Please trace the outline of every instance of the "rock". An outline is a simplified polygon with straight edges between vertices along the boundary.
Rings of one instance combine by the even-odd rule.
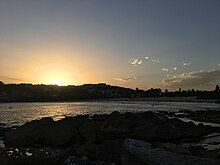
[[[63,123],[67,125],[68,125],[74,129],[79,129],[79,128],[83,123],[89,119],[89,116],[87,115],[77,115],[79,116],[71,117],[66,117],[58,121],[59,122]]]
[[[149,143],[144,142],[142,141],[130,139],[126,139],[123,144],[122,148],[121,157],[121,164],[124,165],[175,165],[218,165],[220,164],[220,160],[210,159],[206,158],[202,158],[194,156],[184,155],[178,154],[158,148],[153,148],[153,146]]]
[[[62,152],[63,152],[61,149],[49,148],[48,147],[44,148],[33,148],[29,147],[27,148],[23,147],[13,148],[9,147],[11,148],[5,148],[4,150],[0,150],[0,164],[3,165],[39,165],[37,164],[46,165],[59,164],[57,161],[57,160]]]
[[[172,140],[177,139],[180,137],[178,131],[176,127],[168,124],[163,123],[165,124],[161,125],[145,125],[141,127],[136,128],[133,133],[133,136],[138,139],[150,142],[155,141],[168,141]]]
[[[147,121],[153,118],[155,115],[152,111],[145,111],[147,112],[142,112],[141,115],[145,121]]]
[[[95,159],[96,157],[97,145],[88,141],[89,142],[84,143],[80,148],[81,152],[84,152],[84,155],[86,155],[86,157]]]
[[[4,127],[0,127],[0,137],[6,136],[5,135],[6,133],[12,129],[10,128]]]
[[[76,143],[78,139],[78,134],[75,130],[71,129],[71,127],[65,124],[59,123],[54,123],[54,124],[44,130],[44,138],[42,143],[45,145],[56,147],[62,146],[66,146],[70,144],[72,143],[70,142],[74,142]]]
[[[185,145],[178,145],[171,143],[163,143],[165,144],[161,144],[157,147],[163,149],[164,149],[164,150],[173,152],[181,154],[186,154],[190,155],[191,153],[189,150],[189,146]]]
[[[115,119],[119,118],[120,114],[121,116],[120,112],[116,111],[114,111],[109,115],[111,119]]]
[[[111,125],[113,125],[111,126],[118,129],[131,130],[139,126],[146,124],[146,122],[143,117],[139,114],[133,113],[127,113],[129,112],[126,113],[122,115],[117,119],[112,121]]]
[[[44,118],[40,120],[37,120],[27,123],[22,126],[8,132],[6,134],[4,138],[4,142],[6,146],[31,146],[35,144],[46,145],[57,147],[64,146],[68,145],[73,139],[74,135],[74,131],[67,125],[60,123],[58,123],[54,122],[52,118]]]
[[[103,143],[99,145],[98,145],[97,149],[96,156],[98,160],[109,161],[114,162],[118,164],[120,161],[120,155],[121,147],[122,143],[119,141],[114,141],[110,140],[112,141],[106,141]]]
[[[158,116],[151,119],[146,122],[141,126],[135,128],[133,132],[133,136],[137,139],[146,141],[151,142],[156,141],[167,142],[175,140],[181,140],[189,138],[199,138],[209,133],[208,129],[203,125],[195,125],[194,123],[190,122],[184,122],[176,118],[174,119],[168,119],[167,117],[159,116]]]
[[[97,133],[97,141],[99,142],[103,142],[109,140],[120,139],[124,139],[129,137],[131,133],[130,132],[130,131],[120,129],[112,128],[106,128],[104,129],[99,129]]]
[[[80,135],[85,139],[83,140],[94,142],[96,141],[96,137],[98,128],[97,123],[95,121],[89,120],[90,121],[86,121],[80,126],[79,131]]]
[[[72,156],[70,157],[63,162],[64,165],[116,165],[115,163],[103,161],[97,160],[93,161],[87,160],[89,159],[85,157],[79,158],[75,156]]]
[[[40,142],[43,138],[43,132],[46,127],[48,127],[54,123],[53,119],[51,118],[44,118],[40,120],[36,120],[27,123],[22,126],[12,130],[6,134],[4,138],[4,142],[6,146],[29,146],[36,143]]]

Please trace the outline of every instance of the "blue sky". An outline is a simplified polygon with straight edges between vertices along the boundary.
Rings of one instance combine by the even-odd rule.
[[[18,83],[22,82],[41,83],[49,84],[58,81],[64,84],[76,84],[104,82],[115,85],[119,85],[133,88],[137,87],[145,89],[152,87],[157,87],[173,89],[184,88],[190,88],[209,89],[214,88],[215,84],[220,82],[220,1],[216,0],[209,1],[207,0],[148,0],[82,0],[77,1],[71,0],[18,0],[14,1],[4,0],[0,0],[0,79],[7,83],[12,82]],[[207,77],[210,73],[214,73],[213,77]]]

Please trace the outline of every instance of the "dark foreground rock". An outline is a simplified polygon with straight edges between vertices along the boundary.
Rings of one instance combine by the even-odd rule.
[[[168,118],[168,113],[164,112],[160,113],[147,112],[133,113],[127,113],[121,114],[117,111],[110,114],[96,115],[90,116],[86,115],[82,115],[74,117],[67,117],[59,121],[55,121],[51,118],[45,118],[27,123],[19,127],[11,128],[7,130],[3,130],[5,149],[0,149],[0,164],[6,163],[7,164],[35,164],[29,162],[43,162],[40,164],[59,164],[90,165],[121,165],[130,164],[139,165],[153,165],[158,163],[162,165],[183,164],[192,164],[194,161],[199,164],[214,164],[219,163],[220,154],[219,149],[211,152],[202,147],[192,146],[186,146],[182,143],[189,142],[194,142],[203,139],[209,134],[214,132],[216,128],[210,126],[208,127],[201,124],[197,125],[192,122],[185,122],[177,118]],[[35,154],[23,157],[17,154],[13,156],[10,152],[10,148],[22,150],[21,148],[30,149],[38,151],[45,147],[50,147],[50,151],[57,149],[61,149],[58,154],[49,154],[39,152]],[[130,140],[125,140],[129,138]],[[136,141],[131,139],[136,139]]]
[[[197,156],[182,155],[175,153],[170,152],[159,148],[153,148],[153,146],[149,143],[144,142],[139,140],[127,139],[124,143],[122,147],[121,160],[121,164],[124,165],[218,165],[220,164],[220,160],[217,160],[205,158],[195,157]]]
[[[60,123],[54,122],[52,118],[44,118],[40,120],[37,120],[27,123],[20,127],[10,131],[11,132],[7,132],[4,138],[4,144],[8,147],[20,147],[36,145],[44,145],[58,147],[62,146],[66,146],[71,143],[72,140],[74,140],[74,130],[69,127],[68,125]]]

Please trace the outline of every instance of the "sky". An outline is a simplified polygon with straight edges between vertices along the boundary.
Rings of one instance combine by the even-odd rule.
[[[137,87],[143,89],[158,88],[175,90],[179,88],[186,89],[214,89],[215,85],[220,83],[220,0],[120,0],[26,0],[0,0],[0,80],[6,83],[27,83],[40,84],[77,85],[89,83],[103,83],[133,88]]]

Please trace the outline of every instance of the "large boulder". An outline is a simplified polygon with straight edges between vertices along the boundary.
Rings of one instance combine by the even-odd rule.
[[[79,129],[79,128],[83,123],[89,119],[89,116],[87,115],[80,115],[73,117],[69,116],[62,119],[57,122],[63,123],[70,126],[71,128],[75,129]]]
[[[136,128],[133,133],[133,137],[137,138],[138,139],[150,142],[157,141],[168,141],[177,139],[181,136],[179,136],[177,128],[174,126],[166,124],[162,125],[156,125],[151,127],[147,125],[140,127]]]
[[[129,131],[120,129],[112,128],[101,128],[103,129],[99,129],[97,133],[97,141],[99,142],[103,142],[108,140],[123,139],[130,137],[130,133],[131,134]]]
[[[6,146],[29,146],[37,144],[42,145],[48,145],[56,147],[65,146],[69,144],[73,139],[74,137],[74,132],[72,128],[67,125],[60,123],[58,123],[54,122],[52,118],[44,118],[40,120],[36,120],[27,123],[22,126],[8,132],[6,134],[4,138],[4,142]]]
[[[96,153],[96,156],[98,160],[109,161],[114,162],[118,164],[120,163],[120,155],[122,142],[118,141],[109,140],[111,141],[106,141],[103,143],[98,145]]]
[[[166,142],[176,140],[182,140],[190,138],[198,138],[208,134],[208,132],[207,128],[203,125],[195,125],[194,123],[190,122],[184,122],[176,118],[177,119],[169,119],[166,117],[160,116],[156,116],[158,117],[154,117],[141,126],[137,126],[133,131],[133,136],[137,139],[146,141],[150,142],[155,141],[159,141]]]
[[[82,136],[85,141],[95,142],[96,140],[98,128],[97,122],[90,120],[88,121],[86,121],[80,126],[79,131],[80,135]]]
[[[65,124],[59,123],[54,123],[54,124],[44,130],[44,138],[42,142],[45,145],[57,147],[62,146],[66,146],[72,143],[76,143],[79,140],[77,131],[73,129],[71,129],[71,127]]]
[[[111,123],[112,127],[120,129],[128,130],[132,130],[137,127],[142,125],[146,124],[146,122],[143,117],[139,114],[133,113],[127,113],[129,112],[126,113],[122,115],[118,118],[117,119],[112,121]]]
[[[149,143],[144,142],[142,141],[130,139],[126,139],[123,144],[122,148],[121,157],[121,164],[124,165],[175,165],[218,165],[220,164],[220,160],[209,159],[207,158],[202,158],[194,156],[187,155],[183,155],[175,153],[158,148],[153,148],[153,146]]]

